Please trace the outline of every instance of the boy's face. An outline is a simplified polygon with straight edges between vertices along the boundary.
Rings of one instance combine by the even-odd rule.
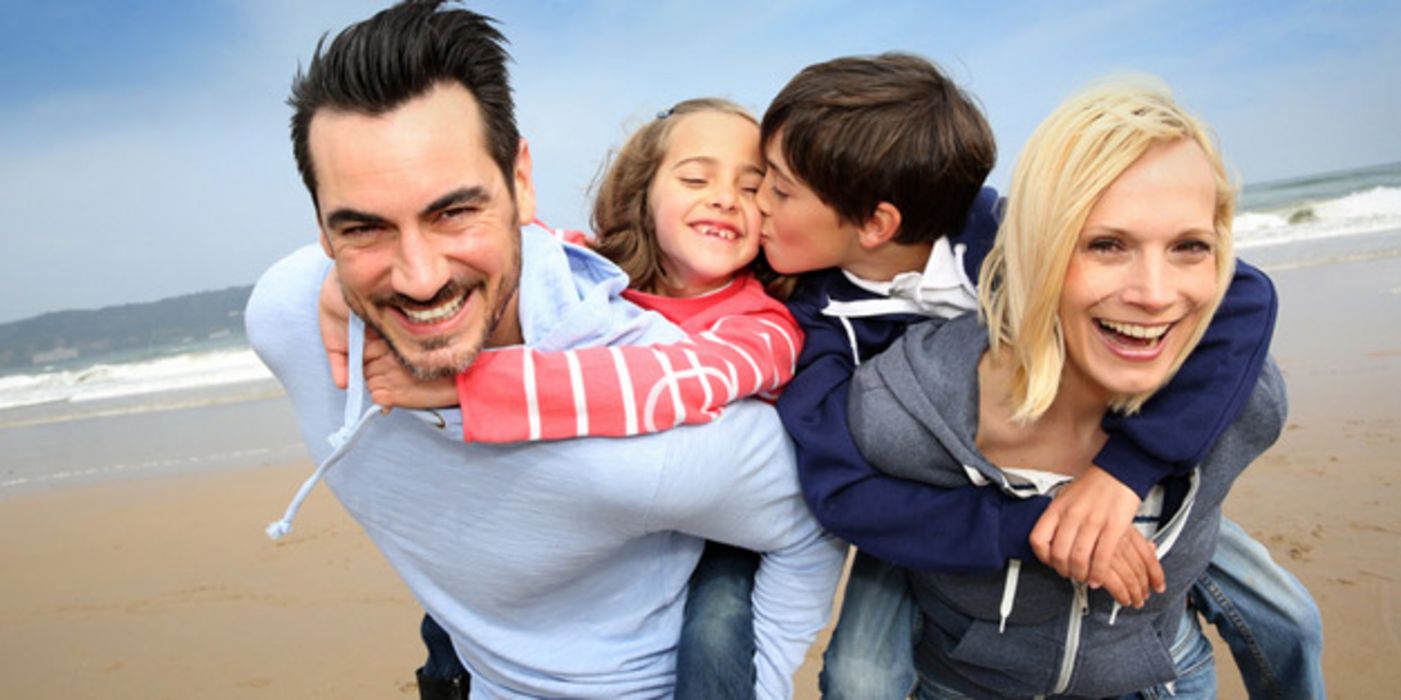
[[[845,265],[860,251],[858,243],[858,226],[841,220],[835,209],[825,203],[793,174],[782,153],[783,130],[779,129],[765,146],[766,171],[756,201],[763,218],[761,241],[769,264],[779,273],[796,274]]]

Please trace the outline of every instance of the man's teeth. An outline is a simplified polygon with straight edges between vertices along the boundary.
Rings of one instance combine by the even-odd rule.
[[[731,229],[716,227],[703,227],[700,231],[703,235],[717,237],[727,241],[731,240],[735,240],[739,237],[737,232]]]
[[[452,300],[433,308],[417,310],[400,307],[400,309],[409,320],[415,323],[423,324],[436,322],[450,317],[460,309],[468,295],[464,294]]]
[[[1170,328],[1172,324],[1145,325],[1099,320],[1100,325],[1119,334],[1130,337],[1148,340],[1154,340],[1164,335]]]

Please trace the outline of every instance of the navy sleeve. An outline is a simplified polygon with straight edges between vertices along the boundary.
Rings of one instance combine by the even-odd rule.
[[[1268,351],[1276,318],[1277,298],[1273,285],[1265,273],[1240,261],[1227,293],[1202,340],[1167,386],[1155,394],[1134,417],[1108,413],[1102,424],[1110,437],[1093,462],[1133,489],[1141,497],[1164,476],[1186,473],[1201,462],[1212,446],[1241,413],[1259,379]]]
[[[799,292],[789,306],[807,334],[797,373],[776,404],[780,415],[795,444],[798,470],[804,495],[817,520],[832,532],[877,558],[914,569],[964,573],[999,571],[1009,558],[1034,558],[1028,542],[1029,532],[1050,501],[1044,498],[1011,499],[997,489],[973,487],[947,489],[885,475],[863,459],[852,438],[846,420],[848,394],[855,365],[853,340],[841,325],[821,315],[819,305]],[[902,323],[891,338],[904,331]]]

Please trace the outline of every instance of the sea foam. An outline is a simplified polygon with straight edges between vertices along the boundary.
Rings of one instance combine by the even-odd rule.
[[[272,375],[250,349],[239,349],[185,354],[142,362],[122,364],[100,364],[79,370],[69,370],[0,377],[0,409],[59,402],[79,403],[99,400],[271,379]]]

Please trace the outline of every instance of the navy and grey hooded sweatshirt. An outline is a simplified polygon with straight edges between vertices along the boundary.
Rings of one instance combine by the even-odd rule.
[[[917,664],[949,685],[975,696],[1034,696],[1113,697],[1169,681],[1177,677],[1167,646],[1175,637],[1188,590],[1206,568],[1214,552],[1224,497],[1240,471],[1273,443],[1283,428],[1286,408],[1283,381],[1273,363],[1268,363],[1242,412],[1213,444],[1198,468],[1166,479],[1162,524],[1152,537],[1167,579],[1166,593],[1151,596],[1143,609],[1118,609],[1108,594],[1068,581],[1033,557],[1010,565],[1004,574],[910,573],[911,589],[925,614],[924,635],[916,650]],[[938,320],[914,326],[886,352],[857,370],[850,389],[849,418],[856,446],[874,466],[900,478],[951,486],[972,484],[969,469],[988,479],[982,490],[1018,499],[1017,490],[975,447],[979,402],[977,366],[987,347],[987,331],[972,313],[947,322]]]
[[[1032,527],[1050,502],[1048,498],[1019,499],[1006,497],[996,489],[948,488],[896,478],[875,469],[857,450],[847,425],[847,400],[851,377],[857,366],[882,352],[909,329],[929,317],[910,313],[879,313],[848,317],[833,312],[842,303],[881,298],[851,282],[841,270],[834,269],[805,276],[788,304],[806,334],[797,373],[775,405],[793,439],[804,496],[819,522],[833,533],[878,558],[914,569],[953,572],[995,572],[1011,558],[1033,558],[1028,539]],[[1277,303],[1274,287],[1263,272],[1239,262],[1230,287],[1199,346],[1169,382],[1132,418],[1108,413],[1103,424],[1110,438],[1094,462],[1143,496],[1165,476],[1190,472],[1242,410],[1261,373],[1275,322]],[[949,236],[949,242],[962,251],[963,272],[973,281],[994,239],[998,223],[998,194],[986,187],[975,200],[962,230]]]

